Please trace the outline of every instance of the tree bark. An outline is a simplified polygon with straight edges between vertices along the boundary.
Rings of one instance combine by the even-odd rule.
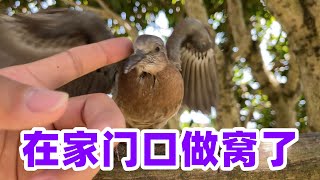
[[[244,18],[244,14],[242,5],[242,1],[236,0],[227,0],[227,4],[228,6],[227,10],[229,19],[229,24],[231,28],[233,37],[235,44],[240,50],[233,55],[236,60],[241,57],[246,58],[248,63],[252,70],[252,74],[255,79],[260,85],[260,89],[268,96],[270,101],[272,105],[272,109],[277,113],[275,115],[276,127],[295,127],[296,115],[295,106],[298,100],[300,93],[300,86],[299,71],[295,56],[291,52],[290,61],[290,67],[288,76],[288,80],[286,84],[282,86],[280,84],[276,79],[274,75],[268,70],[266,68],[261,55],[260,49],[256,43],[251,38],[250,32],[248,27],[245,22]]]
[[[217,66],[218,80],[219,91],[218,92],[218,103],[216,108],[217,112],[217,125],[216,129],[231,128],[240,126],[240,108],[238,103],[235,97],[234,90],[234,84],[232,80],[233,76],[233,72],[232,70],[234,66],[234,62],[231,57],[227,52],[223,53],[216,45],[215,52],[216,62]]]
[[[271,103],[272,108],[275,112],[275,127],[287,128],[288,127],[295,127],[296,119],[296,112],[295,108],[300,96],[300,87],[298,66],[293,56],[290,59],[290,67],[288,75],[288,80],[286,84],[282,85],[277,81],[272,73],[266,69],[260,51],[254,41],[252,44],[250,51],[247,57],[247,61],[250,66],[252,70],[253,77],[259,82],[260,88],[268,97]]]
[[[316,180],[320,179],[320,133],[312,133],[310,134],[301,134],[298,142],[291,146],[288,150],[288,163],[286,168],[280,171],[270,171],[268,167],[266,159],[272,155],[272,145],[262,143],[259,148],[259,165],[258,169],[254,171],[244,172],[237,168],[229,172],[221,171],[213,171],[209,169],[208,171],[197,170],[187,171],[182,171],[181,169],[175,170],[145,170],[139,169],[135,171],[126,172],[123,169],[120,161],[115,157],[114,169],[111,171],[101,171],[95,178],[95,180],[120,179],[165,179],[169,180],[174,179],[236,179],[307,179]],[[120,157],[126,156],[125,147],[121,145],[119,148]],[[164,152],[164,146],[155,149],[158,152]]]
[[[315,0],[309,0],[305,1],[301,0],[267,0],[266,5],[270,11],[282,25],[288,35],[289,45],[297,59],[301,74],[303,90],[307,103],[307,108],[308,124],[311,130],[316,131],[320,131],[320,118],[319,114],[320,110],[320,60],[320,18],[319,16],[320,2]]]
[[[208,16],[207,11],[203,3],[203,0],[186,0],[185,5],[185,9],[187,16],[192,18],[197,19],[203,23],[206,24],[208,23]]]

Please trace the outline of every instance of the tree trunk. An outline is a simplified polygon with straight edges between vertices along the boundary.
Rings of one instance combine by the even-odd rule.
[[[315,21],[316,16],[312,15],[307,6],[303,1],[300,0],[303,14],[303,20],[304,26],[296,28],[297,32],[292,32],[292,34],[288,36],[289,42],[293,51],[297,58],[300,69],[303,89],[304,93],[307,103],[307,107],[308,125],[312,131],[320,131],[320,114],[319,116],[320,108],[320,38],[319,34],[320,30],[319,23],[318,25],[318,29],[316,29]],[[316,17],[318,18],[318,22],[320,21],[320,17]],[[320,4],[318,1],[318,7]],[[316,14],[317,16],[320,14]]]
[[[286,168],[280,171],[269,171],[266,158],[272,156],[272,145],[262,143],[259,148],[259,165],[258,169],[254,171],[244,172],[237,168],[229,172],[221,171],[215,171],[211,170],[205,171],[200,170],[184,171],[180,169],[176,170],[145,170],[139,169],[135,171],[128,172],[124,171],[120,161],[115,157],[114,169],[111,171],[101,171],[95,178],[95,180],[120,179],[164,179],[168,180],[179,179],[231,179],[307,179],[316,180],[320,179],[320,133],[314,133],[310,134],[301,134],[298,142],[291,146],[288,150],[288,163]],[[120,157],[126,156],[125,147],[123,146],[119,146]],[[165,147],[156,148],[157,154],[160,152],[164,152]]]
[[[309,0],[305,1],[301,0],[269,0],[265,3],[272,14],[273,14],[282,25],[288,35],[289,45],[297,59],[301,74],[303,90],[307,103],[307,108],[308,124],[311,130],[316,131],[320,131],[320,118],[319,114],[320,110],[320,42],[320,19],[319,15],[320,9],[320,2],[315,0]]]
[[[301,49],[296,51],[297,56],[300,60],[299,61],[301,72],[302,83],[304,90],[304,94],[307,101],[307,106],[308,126],[309,124],[311,130],[316,131],[320,131],[320,114],[319,116],[320,108],[320,51],[319,53],[318,51],[319,55],[316,55],[317,52],[314,52],[319,50],[315,50],[315,47],[313,47],[309,44],[298,48]],[[319,48],[320,49],[320,45]]]
[[[217,126],[216,129],[229,128],[238,127],[240,124],[240,113],[239,115],[240,110],[239,105],[235,97],[234,90],[234,85],[232,80],[233,76],[233,72],[232,70],[234,66],[234,62],[230,56],[226,56],[227,53],[222,53],[220,50],[216,48],[215,53],[216,51],[216,60],[218,76],[218,81],[219,90],[218,94],[219,100],[218,98],[217,113],[217,123],[216,121]]]
[[[300,85],[299,70],[295,55],[290,51],[290,67],[289,72],[287,78],[289,79],[285,85],[281,85],[276,79],[274,75],[268,70],[266,68],[259,48],[257,42],[252,41],[250,32],[249,27],[245,22],[242,1],[236,0],[227,0],[229,24],[231,28],[232,34],[235,44],[239,49],[239,50],[234,56],[235,59],[242,57],[246,58],[249,65],[252,71],[253,78],[260,84],[260,89],[268,96],[275,114],[276,127],[295,127],[296,115],[295,106],[297,102],[300,95]]]
[[[185,5],[185,10],[188,17],[194,18],[200,21],[205,24],[209,23],[208,22],[208,16],[207,11],[203,3],[203,0],[186,0]]]
[[[282,128],[289,128],[295,127],[296,119],[296,112],[295,107],[300,95],[299,75],[292,74],[295,73],[299,74],[298,65],[296,62],[294,57],[290,57],[290,66],[287,83],[285,85],[281,86],[272,73],[266,69],[261,55],[260,50],[254,42],[252,42],[252,46],[247,59],[250,66],[252,70],[253,77],[259,82],[261,90],[267,95],[271,103],[272,108],[275,112],[275,127]]]
[[[275,112],[276,116],[275,123],[276,121],[275,127],[281,128],[286,127],[290,127],[292,128],[297,126],[295,126],[296,118],[296,100],[292,100],[282,96],[282,95],[275,97],[278,99],[274,99],[271,101],[272,107],[272,108]]]

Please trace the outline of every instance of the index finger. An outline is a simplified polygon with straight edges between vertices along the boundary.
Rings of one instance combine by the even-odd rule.
[[[130,55],[132,51],[132,44],[130,40],[126,38],[115,38],[108,40],[99,42],[70,49],[66,51],[56,55],[37,61],[27,64],[8,67],[0,70],[0,74],[14,80],[34,86],[45,87],[51,89],[55,89],[71,81],[102,67],[124,59]]]

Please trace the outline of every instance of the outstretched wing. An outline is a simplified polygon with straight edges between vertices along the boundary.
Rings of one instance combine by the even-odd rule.
[[[178,24],[169,38],[167,42],[167,46],[168,56],[181,70],[184,81],[184,86],[185,90],[184,97],[184,104],[188,106],[191,109],[196,110],[200,110],[205,113],[211,113],[211,106],[215,106],[217,95],[216,67],[215,62],[212,38],[209,33],[207,27],[197,20],[191,18],[187,18]]]
[[[0,68],[14,65],[23,64],[38,60],[80,45],[92,43],[111,38],[113,37],[111,31],[107,29],[104,22],[98,17],[92,13],[88,12],[83,12],[67,9],[53,9],[40,12],[36,14],[27,15],[25,14],[18,14],[11,17],[6,15],[0,15]],[[84,76],[70,83],[62,88],[72,96],[82,95],[82,94],[98,92],[105,92],[110,90],[113,83],[115,71],[114,65],[100,69],[97,71]]]

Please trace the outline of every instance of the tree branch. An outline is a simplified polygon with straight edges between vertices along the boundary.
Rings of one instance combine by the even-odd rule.
[[[295,96],[300,95],[301,90],[300,81],[300,72],[298,64],[296,57],[290,48],[289,53],[290,57],[289,64],[289,71],[287,77],[287,81],[285,85],[283,87],[283,92],[288,98],[288,96],[291,97]]]
[[[127,172],[123,170],[120,160],[119,162],[116,157],[113,171],[100,172],[95,178],[95,180],[118,179],[184,179],[319,179],[320,175],[320,163],[319,165],[320,157],[320,133],[313,133],[311,134],[301,134],[299,141],[288,149],[288,166],[283,170],[275,172],[276,171],[270,171],[267,164],[267,158],[272,156],[272,151],[273,149],[271,144],[261,143],[259,149],[259,166],[257,170],[248,172],[244,172],[237,168],[230,172],[222,171],[215,171],[211,170],[205,171],[201,170],[183,171],[181,169],[173,170],[145,170],[139,169],[135,171]],[[121,143],[118,148],[120,157],[126,157],[126,152],[125,147]],[[156,154],[163,154],[165,151],[165,146],[155,147]]]
[[[251,39],[250,31],[245,23],[243,14],[242,1],[236,0],[227,0],[227,4],[228,6],[227,10],[229,19],[229,24],[232,30],[232,35],[237,47],[239,48],[239,50],[234,57],[238,58],[241,57],[246,57],[247,61],[252,69],[252,73],[254,77],[259,83],[261,85],[261,89],[270,97],[276,93],[280,93],[280,87],[279,83],[271,72],[267,70],[264,63],[258,47]]]
[[[288,35],[296,31],[296,29],[302,27],[304,24],[303,14],[303,10],[300,4],[299,0],[265,0],[266,5],[270,11],[282,25],[284,30],[288,33]]]
[[[246,57],[249,53],[252,42],[250,33],[245,23],[243,11],[242,2],[241,0],[227,0],[227,10],[229,19],[229,25],[231,28],[232,35],[236,46],[239,48],[239,51],[234,55],[234,59],[237,59],[241,57]]]
[[[71,0],[62,0],[64,3],[73,6],[78,6],[85,10],[87,10],[95,13],[99,15],[103,18],[106,19],[111,18],[116,20],[120,23],[119,24],[123,26],[128,34],[132,39],[136,39],[137,35],[138,37],[138,32],[136,28],[131,26],[128,22],[124,20],[118,15],[106,6],[102,1],[99,3],[99,0],[96,1],[100,4],[101,7],[101,3],[103,4],[102,6],[103,10],[96,8],[91,7],[82,5],[78,5],[74,2]]]
[[[105,3],[101,0],[94,0],[106,11],[110,11],[110,9],[106,3]]]
[[[306,7],[310,10],[309,11],[314,18],[315,16],[315,23],[317,31],[317,34],[320,34],[320,18],[317,16],[319,16],[320,8],[320,1],[318,0],[309,0],[304,2]]]
[[[248,109],[248,114],[246,118],[242,123],[241,121],[242,127],[245,127],[246,128],[248,123],[250,122],[253,117],[254,109],[254,107],[253,106],[249,106]]]
[[[185,9],[187,16],[193,18],[197,19],[203,23],[206,24],[208,24],[208,16],[207,12],[203,3],[203,0],[186,0],[185,5]]]
[[[251,47],[250,48],[250,52],[246,59],[250,66],[252,70],[252,73],[254,77],[260,85],[260,87],[263,91],[265,93],[270,97],[274,96],[277,94],[279,95],[281,92],[281,88],[279,83],[276,79],[274,75],[268,70],[267,69],[263,61],[260,50],[256,42],[253,42]]]
[[[288,80],[283,89],[281,88],[279,83],[271,72],[267,70],[265,66],[261,55],[258,47],[251,39],[250,33],[248,28],[245,23],[243,13],[242,2],[238,0],[227,0],[228,6],[228,15],[233,37],[236,45],[240,50],[235,54],[234,58],[246,57],[253,71],[253,75],[256,80],[260,83],[262,89],[269,97],[274,95],[276,93],[284,93],[288,96],[294,96],[295,94],[299,94],[300,80],[299,75],[300,77],[299,68],[296,59],[293,53],[290,53],[290,68],[288,76]]]
[[[298,99],[296,98],[300,95],[299,92],[299,85],[300,81],[299,76],[299,68],[297,64],[296,60],[292,53],[290,61],[290,68],[288,76],[288,81],[284,87],[277,81],[273,73],[267,69],[262,58],[261,51],[256,41],[252,41],[250,33],[248,27],[245,23],[243,13],[242,2],[237,0],[227,0],[228,6],[228,14],[230,25],[232,28],[232,32],[233,38],[239,50],[237,54],[233,57],[242,57],[246,58],[248,63],[252,70],[252,74],[254,78],[260,85],[260,89],[268,96],[270,101],[271,101],[273,110],[275,110],[276,114],[276,127],[294,127],[294,123],[296,122],[296,116],[294,107]]]

